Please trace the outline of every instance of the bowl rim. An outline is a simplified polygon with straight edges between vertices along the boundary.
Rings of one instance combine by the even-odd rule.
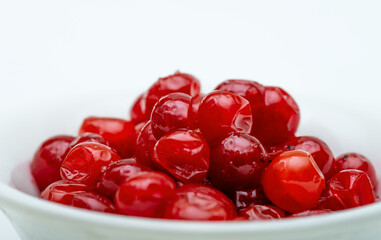
[[[70,220],[79,223],[91,224],[94,226],[99,226],[115,228],[151,231],[164,232],[209,233],[269,233],[299,231],[306,229],[313,229],[320,230],[324,227],[332,227],[338,224],[348,224],[354,221],[363,223],[377,219],[381,219],[381,202],[379,202],[356,208],[335,212],[328,214],[318,215],[309,217],[291,218],[273,221],[185,221],[161,219],[155,219],[122,215],[107,214],[71,207],[43,200],[20,191],[0,181],[0,201],[5,212],[10,209],[27,213],[36,213],[41,217],[45,216],[54,219]]]

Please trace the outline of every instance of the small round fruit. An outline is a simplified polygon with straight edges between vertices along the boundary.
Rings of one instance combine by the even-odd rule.
[[[339,156],[336,160],[336,172],[338,172],[344,170],[355,169],[363,171],[367,174],[371,181],[374,189],[377,189],[378,183],[378,182],[375,169],[371,161],[364,156],[360,154],[356,153],[347,153]]]
[[[231,200],[222,193],[212,188],[203,185],[193,184],[186,184],[177,190],[175,199],[167,206],[164,217],[169,219],[190,220],[206,221],[227,220],[233,220],[236,216],[235,208]]]
[[[61,180],[54,183],[48,186],[41,194],[41,198],[47,200],[66,205],[73,206],[79,208],[87,209],[102,212],[115,213],[116,211],[114,206],[112,202],[106,198],[90,190],[85,184],[77,183],[65,180]]]
[[[40,191],[44,190],[46,187],[56,181],[61,180],[60,172],[60,168],[70,146],[70,144],[75,138],[72,136],[61,135],[50,138],[43,143],[38,149],[35,154],[31,164],[31,172],[33,176]]]
[[[185,183],[199,183],[206,178],[209,167],[209,157],[210,153],[208,145],[206,141],[201,134],[191,130],[179,130],[163,136],[155,145],[153,153],[153,159],[156,164],[164,169],[174,177],[179,180]]]
[[[135,125],[145,121],[147,120],[146,113],[146,93],[144,93],[140,95],[133,104],[131,109],[130,110],[130,114],[131,120]]]
[[[335,174],[331,179],[329,183],[329,189],[334,197],[343,205],[345,209],[357,207],[369,204],[375,202],[375,198],[372,185],[370,180],[366,173],[360,170],[350,169],[352,170],[343,170]]]
[[[109,144],[103,137],[98,134],[87,132],[86,132],[75,138],[71,143],[69,149],[70,150],[77,145],[84,142],[94,142],[103,144],[109,146]]]
[[[307,152],[311,154],[313,158],[323,174],[328,179],[333,175],[335,171],[334,164],[334,157],[332,152],[329,148],[327,144],[321,140],[315,137],[307,136],[303,136],[301,137],[296,137],[292,139],[285,144],[285,150],[302,150]]]
[[[325,186],[325,179],[323,175],[310,154],[304,151],[296,150],[283,152],[270,163],[263,176],[263,188],[266,195],[275,205],[291,213],[301,212],[312,208],[316,205]]]
[[[160,99],[156,104],[152,112],[151,117],[152,130],[155,137],[159,140],[163,136],[168,133],[181,129],[187,129],[188,121],[188,111],[190,106],[191,98],[189,95],[182,93],[173,93],[165,96]]]
[[[265,87],[263,95],[264,97],[265,112],[261,126],[259,126],[253,131],[253,135],[259,139],[265,146],[274,146],[282,144],[292,138],[297,130],[299,124],[300,118],[300,112],[298,106],[294,100],[287,92],[282,89],[278,87]]]
[[[334,211],[343,210],[344,208],[344,207],[340,201],[334,197],[332,193],[329,188],[329,184],[323,192],[320,198],[317,207],[314,209],[319,210],[323,210],[328,209],[326,210]]]
[[[254,137],[244,133],[232,133],[220,142],[214,144],[211,150],[210,166],[209,175],[213,184],[218,189],[226,193],[231,193],[240,189],[245,189],[254,188],[260,185],[261,178],[269,157],[260,142]]]
[[[61,177],[65,180],[69,180],[85,184],[92,188],[95,188],[102,174],[110,163],[113,162],[119,161],[120,159],[119,155],[111,148],[105,145],[99,143],[91,142],[85,142],[77,145],[74,148],[70,150],[66,157],[61,166]]]
[[[192,130],[195,130],[199,128],[198,117],[198,113],[199,107],[203,98],[206,96],[202,94],[201,95],[194,97],[192,97],[188,113],[188,128]]]
[[[267,205],[261,205],[253,204],[255,205],[250,205],[249,207],[239,210],[238,215],[242,217],[244,217],[249,220],[269,220],[280,219],[286,217],[286,216],[285,212],[281,209],[275,206]]]
[[[252,125],[252,114],[249,102],[240,96],[233,93],[221,91],[216,91],[207,95],[202,101],[199,107],[198,115],[199,127],[203,135],[209,142],[223,137],[232,132],[250,133]]]
[[[155,164],[153,160],[152,161],[152,157],[154,146],[155,146],[157,141],[152,132],[152,130],[151,121],[148,121],[144,127],[142,129],[139,135],[138,136],[137,141],[136,160],[139,165],[145,168],[150,169],[155,169]]]
[[[254,81],[244,80],[227,80],[218,85],[215,89],[216,90],[226,91],[234,93],[244,98],[249,101],[252,113],[253,123],[252,130],[253,134],[257,128],[261,127],[265,110],[263,94],[264,86]]]
[[[136,142],[136,134],[135,130],[134,125],[131,121],[127,121],[122,119],[114,118],[92,117],[87,117],[83,122],[81,127],[79,131],[79,136],[86,132],[90,132],[98,134],[102,136],[105,140],[109,142],[109,145],[117,151],[122,158],[126,158],[131,157],[135,154]]]
[[[268,205],[272,203],[267,199],[267,198],[264,193],[262,187],[258,187],[258,188],[246,190],[239,190],[235,192],[235,205],[238,210],[241,209],[245,208],[253,204],[260,205]]]
[[[123,159],[116,162],[112,162],[103,173],[100,179],[98,186],[98,191],[103,195],[107,196],[111,199],[114,199],[115,193],[123,182],[130,177],[131,177],[142,171],[142,169],[137,163],[135,158],[130,158],[128,159]]]
[[[164,210],[169,203],[175,197],[175,184],[173,180],[164,174],[157,172],[141,172],[127,179],[125,182],[121,184],[115,195],[115,203],[119,211],[124,214],[134,216],[148,217],[159,218],[163,216]]]
[[[179,92],[187,94],[192,97],[200,95],[200,81],[193,76],[189,74],[177,72],[176,73],[163,78],[159,78],[149,89],[147,92],[146,103],[146,110],[145,108],[146,115],[146,119],[149,119],[154,106],[159,100],[162,97],[167,95],[171,93]]]

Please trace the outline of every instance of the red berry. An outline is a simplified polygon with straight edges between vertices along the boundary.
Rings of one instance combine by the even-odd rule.
[[[143,128],[146,124],[146,122],[142,122],[140,123],[139,123],[136,125],[135,126],[136,137],[137,135],[138,137],[141,132]]]
[[[335,170],[334,167],[334,158],[333,154],[326,143],[319,139],[315,137],[307,136],[303,136],[301,137],[297,137],[292,139],[285,144],[285,150],[302,150],[307,152],[311,154],[313,158],[323,174],[328,179],[333,175]]]
[[[62,204],[96,211],[104,212],[115,213],[115,208],[113,204],[108,199],[89,190],[89,189],[85,184],[77,183],[65,180],[61,180],[54,183],[48,186],[41,194],[41,198],[44,199]]]
[[[115,195],[115,202],[117,207],[120,212],[127,215],[147,217],[162,217],[164,209],[175,196],[175,184],[173,180],[164,174],[157,172],[142,172],[131,177],[121,184]]]
[[[309,216],[320,215],[325,214],[333,212],[327,209],[320,209],[318,210],[308,210],[298,213],[290,215],[289,217],[304,217]]]
[[[364,156],[360,154],[356,153],[345,153],[347,154],[340,155],[336,160],[336,171],[338,172],[343,170],[354,169],[360,170],[365,172],[368,176],[370,179],[374,189],[377,189],[378,183],[378,182],[375,169],[372,163]]]
[[[244,133],[232,133],[217,144],[213,144],[213,147],[211,151],[210,166],[209,175],[214,186],[215,186],[220,190],[227,193],[235,192],[235,190],[253,188],[259,186],[264,169],[267,165],[268,155],[259,141],[254,137]]]
[[[138,164],[143,167],[153,169],[155,168],[155,164],[152,159],[152,155],[154,147],[157,141],[152,132],[151,121],[148,121],[144,127],[142,129],[137,139],[137,143],[136,158]]]
[[[309,153],[298,150],[293,150],[282,153],[270,163],[263,176],[263,188],[266,195],[275,205],[291,213],[301,212],[310,209],[316,205],[324,188],[325,182],[324,176]]]
[[[133,176],[142,171],[142,169],[137,163],[135,158],[131,158],[127,159],[123,159],[116,162],[112,162],[103,173],[101,177],[98,185],[98,189],[101,194],[110,197],[112,200],[114,197],[116,192],[121,184],[128,178]]]
[[[206,96],[202,94],[198,96],[192,98],[191,101],[188,113],[188,125],[189,129],[195,130],[199,128],[198,117],[198,113],[199,107],[203,98]]]
[[[319,210],[323,209],[321,210],[327,209],[333,211],[343,210],[344,208],[344,207],[339,200],[334,197],[328,186],[323,192],[320,198],[316,209]]]
[[[245,208],[253,204],[262,205],[268,205],[272,203],[267,199],[267,198],[264,193],[262,188],[258,186],[258,188],[247,190],[239,190],[235,192],[235,205],[237,209],[240,209]]]
[[[179,130],[166,135],[159,140],[154,147],[153,158],[156,164],[164,169],[177,179],[185,183],[193,182],[194,183],[200,182],[205,179],[209,168],[209,148],[205,139],[197,132],[190,130]]]
[[[131,109],[130,110],[130,115],[131,121],[135,124],[137,124],[145,121],[150,118],[148,117],[147,119],[146,114],[146,93],[144,93],[140,95],[133,104]]]
[[[188,121],[188,112],[191,100],[191,98],[189,95],[182,93],[173,93],[165,96],[160,99],[156,104],[152,112],[151,117],[152,130],[155,137],[159,140],[163,136],[168,133],[181,129],[187,129]]]
[[[294,136],[299,124],[300,118],[300,112],[298,106],[294,100],[287,92],[282,89],[278,87],[265,87],[263,95],[264,97],[265,111],[263,119],[261,126],[259,126],[253,131],[253,135],[259,139],[264,145],[269,146],[273,146],[282,144]]]
[[[275,206],[267,205],[260,205],[254,204],[256,205],[251,205],[248,207],[240,210],[238,213],[239,216],[247,218],[249,220],[271,220],[284,218],[286,216],[285,212],[281,209]]]
[[[70,144],[74,139],[74,137],[61,135],[62,136],[56,136],[49,139],[44,142],[35,153],[33,160],[31,164],[31,172],[41,192],[50,184],[61,179],[60,172],[60,168],[69,148]]]
[[[165,213],[165,218],[173,219],[192,220],[233,220],[236,216],[235,208],[230,199],[220,192],[212,188],[203,185],[191,184],[186,184],[177,190],[176,197],[168,206]]]
[[[85,142],[93,142],[100,143],[105,145],[109,145],[109,143],[101,136],[97,134],[93,133],[86,132],[79,136],[74,139],[71,143],[69,149],[69,151],[74,147],[79,144]]]
[[[90,132],[98,134],[102,136],[105,140],[109,142],[110,146],[116,150],[120,155],[121,157],[126,158],[131,157],[135,154],[136,140],[136,135],[134,125],[132,122],[121,119],[114,118],[87,117],[83,122],[79,132],[80,135],[86,132]]]
[[[264,100],[263,96],[264,86],[254,81],[242,80],[228,80],[223,82],[214,89],[219,90],[231,92],[236,94],[244,98],[249,101],[252,113],[253,123],[252,130],[253,134],[257,128],[261,127],[265,110],[264,104]]]
[[[198,80],[193,76],[189,74],[177,72],[174,74],[163,78],[159,78],[150,88],[147,93],[146,104],[146,119],[149,119],[154,106],[160,98],[167,95],[171,93],[179,92],[187,94],[192,97],[200,95],[200,84]]]
[[[107,146],[99,143],[91,142],[87,142],[76,145],[68,154],[62,164],[61,169],[61,177],[65,180],[70,180],[88,185],[90,187],[94,188],[99,180],[102,174],[110,163],[120,160],[119,156],[114,150]]]
[[[335,198],[343,205],[345,209],[350,208],[361,206],[375,202],[375,198],[372,185],[370,180],[366,173],[360,170],[355,170],[343,170],[335,174],[331,179],[329,183],[329,188]]]
[[[209,94],[203,99],[199,107],[198,115],[199,127],[202,133],[207,140],[210,141],[226,136],[229,132],[235,132],[250,133],[252,125],[252,115],[249,103],[247,100],[233,93],[220,91],[216,91]]]

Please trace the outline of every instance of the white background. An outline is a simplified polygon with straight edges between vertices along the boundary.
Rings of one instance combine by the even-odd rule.
[[[375,101],[381,87],[381,1],[244,1],[240,0],[224,1],[193,0],[189,1],[41,1],[10,1],[0,0],[0,105],[1,117],[6,117],[6,109],[12,108],[12,102],[43,100],[60,96],[66,97],[126,91],[126,94],[139,93],[145,89],[160,76],[171,74],[176,70],[192,73],[202,81],[205,91],[209,91],[220,81],[230,78],[254,79],[268,85],[280,85],[296,96],[312,94],[324,100],[327,96],[337,96],[343,101],[364,106]],[[15,240],[8,225],[0,213],[0,239]],[[316,92],[323,85],[328,91]],[[380,111],[379,107],[369,111]]]

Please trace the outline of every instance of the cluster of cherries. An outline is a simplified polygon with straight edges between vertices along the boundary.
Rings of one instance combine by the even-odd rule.
[[[200,83],[193,75],[178,72],[167,77],[158,79],[148,90],[137,99],[131,109],[131,120],[97,117],[89,117],[84,120],[77,136],[56,136],[46,140],[37,151],[31,164],[31,171],[41,192],[41,198],[66,205],[98,211],[144,217],[192,220],[257,220],[314,215],[361,206],[377,201],[377,180],[375,170],[368,158],[356,153],[348,153],[335,158],[326,143],[316,137],[295,135],[300,119],[299,108],[291,96],[281,88],[265,86],[253,81],[243,80],[230,80],[223,82],[212,92],[205,95],[200,92]]]

